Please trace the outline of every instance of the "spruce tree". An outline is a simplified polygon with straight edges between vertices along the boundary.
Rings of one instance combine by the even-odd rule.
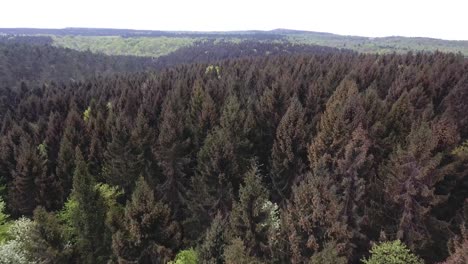
[[[76,154],[75,165],[75,171],[73,177],[73,183],[72,198],[77,204],[75,209],[71,218],[71,225],[76,236],[76,247],[81,263],[96,263],[105,262],[109,258],[110,244],[106,234],[108,231],[105,224],[106,216],[106,206],[103,198],[96,188],[96,184],[93,176],[89,174],[88,168],[79,148],[74,149]]]
[[[111,140],[107,145],[104,155],[104,163],[102,171],[104,178],[109,184],[121,187],[125,192],[129,196],[133,188],[133,186],[141,171],[140,171],[143,165],[143,157],[138,157],[138,154],[131,141],[131,132],[123,117],[116,117],[115,126],[111,128]]]
[[[322,165],[332,171],[336,168],[336,160],[344,156],[345,146],[350,138],[353,131],[357,128],[359,124],[363,124],[364,120],[364,111],[363,102],[358,90],[356,83],[350,80],[344,79],[327,102],[325,111],[321,117],[318,127],[318,131],[311,144],[308,152],[310,164],[312,169],[316,169],[322,161],[326,161]]]
[[[343,211],[344,207],[337,192],[339,186],[332,179],[325,169],[317,170],[312,174],[307,174],[304,180],[298,186],[294,187],[291,199],[287,206],[285,214],[285,223],[289,241],[289,252],[292,263],[303,263],[309,259],[315,254],[323,250],[325,246],[329,243],[338,239],[341,241],[336,241],[338,248],[347,242],[348,233],[346,224],[341,221],[340,216]],[[325,167],[325,164],[320,167]]]
[[[138,165],[138,174],[142,176],[150,183],[156,182],[155,175],[157,171],[157,166],[152,147],[155,143],[155,133],[154,128],[150,127],[149,120],[144,111],[143,108],[140,107],[136,118],[134,127],[131,132],[130,137],[130,142],[134,149],[136,155],[135,160]]]
[[[63,200],[66,200],[72,188],[73,177],[75,168],[75,152],[74,148],[72,144],[67,137],[63,136],[60,145],[57,161],[57,165],[55,173],[57,177],[61,183],[63,192]]]
[[[293,97],[289,107],[285,114],[282,118],[276,132],[276,137],[271,154],[271,174],[274,192],[276,200],[282,200],[289,197],[292,185],[305,170],[307,161],[307,153],[306,146],[308,131],[306,123],[304,110],[297,97]]]
[[[209,131],[213,128],[217,119],[216,105],[213,100],[208,91],[205,90],[201,81],[195,81],[194,88],[193,86],[189,108],[188,125],[191,132],[192,138],[192,143],[195,149],[194,153],[197,153]]]
[[[200,263],[213,264],[224,264],[224,257],[225,247],[227,243],[226,230],[227,225],[226,220],[222,217],[221,213],[218,212],[212,222],[210,228],[206,232],[199,249],[199,257]]]
[[[16,161],[16,168],[12,173],[13,181],[10,190],[10,205],[11,209],[15,215],[22,215],[31,216],[37,204],[36,201],[36,189],[35,180],[40,177],[43,172],[44,167],[39,158],[35,147],[26,138],[22,138],[17,154]]]
[[[59,152],[62,133],[63,121],[59,113],[53,112],[49,116],[49,118],[46,132],[44,142],[47,147],[47,154],[48,160],[47,164],[48,168],[47,169],[49,174],[54,173],[57,165],[57,160]]]
[[[444,179],[446,173],[441,169],[442,153],[433,153],[438,143],[430,127],[425,121],[421,123],[413,125],[407,139],[408,145],[404,147],[398,146],[390,156],[389,160],[381,172],[385,177],[385,189],[386,199],[392,204],[397,206],[396,238],[403,241],[413,250],[420,250],[432,242],[430,229],[438,222],[430,213],[431,208],[443,201],[443,196],[437,194],[435,190],[436,184]]]
[[[62,184],[53,171],[49,171],[47,165],[49,164],[48,153],[48,147],[44,142],[37,147],[39,162],[41,165],[42,170],[39,176],[34,179],[36,187],[36,191],[35,198],[37,205],[43,207],[47,210],[52,211],[57,210],[61,208],[63,204],[63,188]]]
[[[186,203],[188,179],[188,166],[190,162],[189,149],[190,140],[187,134],[185,120],[186,122],[185,111],[182,101],[180,89],[175,89],[166,98],[161,115],[161,122],[159,128],[159,135],[157,139],[157,147],[153,150],[158,161],[159,165],[162,170],[163,178],[159,180],[159,184],[158,191],[162,194],[163,198],[172,207],[172,212],[176,215],[180,215],[182,210]]]
[[[276,205],[270,202],[268,190],[262,185],[261,176],[258,171],[257,164],[253,163],[251,168],[246,174],[244,178],[244,182],[239,191],[239,201],[234,202],[232,211],[230,215],[230,235],[241,239],[247,248],[247,254],[251,256],[255,256],[261,259],[272,261],[272,253],[275,249],[274,247],[279,233],[280,223],[278,213],[278,209]]]
[[[113,234],[112,243],[114,254],[118,257],[118,261],[124,263],[130,262],[143,263],[166,263],[173,258],[174,254],[180,245],[181,236],[178,224],[172,220],[172,216],[169,207],[161,201],[156,201],[153,192],[144,179],[140,177],[137,182],[131,200],[128,201],[124,211],[122,226]]]

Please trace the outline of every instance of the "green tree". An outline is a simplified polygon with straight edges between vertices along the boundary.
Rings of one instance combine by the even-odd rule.
[[[75,169],[75,152],[72,144],[67,137],[62,137],[58,154],[56,171],[55,173],[62,185],[63,194],[62,201],[66,200],[69,194],[72,187],[73,176]]]
[[[206,232],[203,240],[198,251],[199,253],[199,259],[200,263],[207,264],[224,264],[224,259],[223,255],[227,241],[226,234],[226,228],[227,224],[225,220],[219,211],[212,222],[210,228]]]
[[[6,208],[6,203],[2,200],[4,199],[0,198],[0,244],[4,243],[5,241],[9,239],[8,231],[11,223],[11,221],[9,221],[10,216],[5,212]]]
[[[44,142],[37,147],[39,161],[41,164],[42,169],[41,173],[38,177],[34,179],[36,188],[36,195],[35,200],[38,206],[42,206],[49,210],[57,210],[61,208],[63,204],[63,193],[62,184],[53,171],[48,170],[48,165],[49,161],[48,154],[48,147]]]
[[[329,263],[338,264],[347,264],[348,260],[344,256],[340,256],[336,247],[336,243],[330,242],[326,244],[322,250],[314,254],[310,259],[308,263],[311,264],[331,264]]]
[[[173,261],[172,261],[167,264],[197,264],[198,262],[198,256],[197,252],[193,249],[186,249],[188,250],[183,250],[178,253]]]
[[[236,264],[240,263],[245,264],[249,263],[250,264],[259,264],[264,263],[254,257],[249,255],[249,251],[242,240],[240,238],[236,238],[232,240],[231,240],[230,244],[226,246],[223,254],[225,261],[226,264]]]
[[[66,263],[71,260],[72,252],[72,248],[68,246],[68,242],[64,237],[62,225],[60,223],[58,218],[52,213],[47,212],[44,208],[38,207],[34,212],[34,227],[31,236],[32,238],[29,250],[34,259],[42,263]]]
[[[22,217],[12,223],[8,230],[9,235],[12,239],[1,245],[0,246],[0,263],[13,264],[25,264],[34,263],[34,258],[32,255],[30,250],[31,246],[31,242],[33,242],[33,238],[32,236],[34,228],[34,222],[29,219]]]
[[[236,237],[242,240],[247,250],[247,254],[258,258],[272,261],[272,254],[275,250],[274,246],[278,238],[279,230],[280,226],[277,206],[269,201],[269,195],[268,191],[262,184],[257,166],[254,162],[251,168],[246,174],[244,178],[244,182],[239,191],[239,201],[234,202],[232,211],[230,217],[230,232],[232,237]]]
[[[107,228],[105,224],[106,218],[106,206],[103,198],[100,193],[96,188],[93,176],[89,174],[87,164],[84,159],[78,146],[75,151],[76,155],[75,166],[75,172],[73,178],[73,188],[71,196],[76,203],[76,207],[72,212],[71,219],[71,226],[74,230],[76,249],[80,256],[81,263],[93,263],[106,261],[108,257],[110,249],[110,242]]]
[[[400,241],[396,240],[397,241],[386,242],[376,245],[374,245],[370,251],[371,255],[368,259],[364,259],[362,260],[364,264],[423,264],[424,262],[419,257],[415,255]]]

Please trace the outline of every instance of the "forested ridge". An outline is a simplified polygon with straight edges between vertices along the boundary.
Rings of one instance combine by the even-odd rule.
[[[7,87],[12,88],[20,86],[22,82],[26,84],[36,85],[48,82],[55,82],[59,83],[82,80],[98,75],[104,75],[116,73],[136,72],[154,69],[155,65],[154,61],[150,58],[137,57],[133,56],[109,56],[100,54],[96,54],[89,51],[79,51],[51,46],[47,38],[30,37],[14,38],[4,38],[0,37],[0,87],[4,88]]]
[[[244,41],[253,42],[277,43],[307,45],[320,45],[329,47],[349,49],[364,53],[405,53],[410,51],[433,52],[438,51],[445,52],[462,53],[465,57],[468,56],[468,41],[457,40],[459,41],[419,37],[411,37],[393,36],[372,38],[364,36],[348,36],[322,32],[282,29],[278,29],[267,31],[256,30],[238,31],[172,31],[117,29],[91,28],[37,29],[33,28],[0,28],[0,36],[21,37],[48,39],[52,45],[59,47],[70,48],[81,51],[90,51],[111,55],[124,55],[156,57],[169,54],[181,48],[193,46],[198,42],[215,41],[239,43]]]
[[[90,51],[78,51],[71,49],[52,46],[52,38],[48,37],[26,36],[0,36],[0,87],[12,89],[20,87],[22,83],[31,86],[39,86],[50,82],[63,83],[74,81],[81,81],[98,76],[106,76],[118,73],[131,73],[149,71],[155,71],[166,67],[184,64],[210,62],[226,59],[294,54],[304,54],[342,52],[349,52],[351,51],[312,45],[305,45],[278,43],[264,43],[256,41],[247,41],[240,43],[207,41],[198,42],[191,46],[179,49],[169,54],[158,58],[131,56],[112,56],[94,53]]]
[[[468,244],[466,229],[468,216],[468,62],[460,55],[440,53],[372,55],[318,48],[306,54],[275,54],[251,57],[252,47],[248,46],[249,56],[224,61],[223,52],[212,51],[214,61],[180,56],[193,64],[180,64],[177,54],[157,71],[96,76],[70,82],[41,84],[45,77],[29,82],[10,81],[11,87],[0,89],[0,162],[1,196],[5,202],[0,204],[0,260],[6,263],[166,263],[177,256],[197,258],[200,263],[378,263],[379,252],[396,249],[403,263],[465,263]],[[236,58],[241,51],[233,47],[230,53]],[[67,61],[64,65],[80,65]]]

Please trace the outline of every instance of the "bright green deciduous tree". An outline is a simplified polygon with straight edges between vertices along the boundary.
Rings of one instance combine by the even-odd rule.
[[[410,251],[400,240],[395,240],[397,241],[386,242],[376,245],[374,245],[370,251],[371,255],[369,259],[364,259],[362,260],[364,264],[423,264],[424,262],[417,256]]]

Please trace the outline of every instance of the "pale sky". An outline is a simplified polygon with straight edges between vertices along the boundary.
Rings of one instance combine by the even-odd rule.
[[[224,31],[233,30],[268,30],[280,28],[327,32],[346,35],[356,35],[374,37],[398,35],[441,38],[445,39],[468,40],[468,0],[393,0],[389,1],[369,0],[287,0],[283,1],[269,0],[234,0],[230,1],[212,0],[164,0],[2,0],[0,6],[0,27],[62,28],[67,27],[85,27],[168,30]]]

